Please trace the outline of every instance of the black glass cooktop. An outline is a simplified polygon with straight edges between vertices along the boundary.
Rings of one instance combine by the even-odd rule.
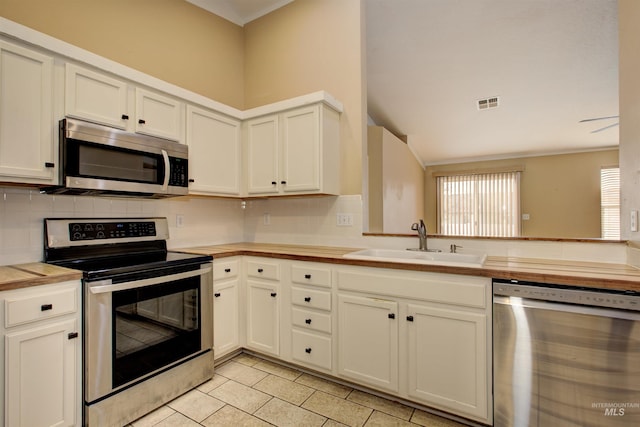
[[[75,249],[63,252],[59,250],[55,251],[47,258],[47,262],[53,264],[82,271],[85,279],[96,280],[125,274],[140,273],[147,271],[199,264],[213,260],[212,256],[183,253],[159,249],[155,250],[147,248],[142,248],[136,245],[118,245],[114,246],[94,249],[87,252],[87,247],[83,251]]]

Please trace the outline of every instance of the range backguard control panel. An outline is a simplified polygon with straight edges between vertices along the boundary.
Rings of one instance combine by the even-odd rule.
[[[124,238],[156,236],[156,229],[154,221],[146,222],[148,221],[140,222],[136,221],[132,222],[73,222],[69,224],[69,237],[71,241]]]

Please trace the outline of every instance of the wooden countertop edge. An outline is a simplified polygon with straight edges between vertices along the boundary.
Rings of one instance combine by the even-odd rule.
[[[358,250],[358,248],[345,248],[266,244],[232,244],[206,247],[175,249],[173,250],[195,253],[205,253],[217,259],[235,256],[256,256],[270,258],[349,265],[390,269],[476,276],[499,279],[526,281],[592,288],[640,292],[640,270],[623,264],[614,264],[578,261],[551,260],[526,258],[489,257],[483,267],[461,267],[362,260],[343,258],[343,254]]]
[[[78,280],[82,278],[82,272],[75,270],[65,268],[57,267],[51,272],[47,273],[43,271],[50,266],[38,263],[32,263],[26,264],[7,266],[2,266],[13,271],[21,277],[7,279],[0,277],[0,291],[13,290],[74,280]],[[45,266],[45,269],[38,268],[39,264]]]

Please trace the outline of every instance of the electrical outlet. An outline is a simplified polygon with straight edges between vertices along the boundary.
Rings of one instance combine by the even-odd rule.
[[[176,226],[177,228],[181,228],[184,227],[185,223],[185,219],[184,215],[180,214],[176,214]]]
[[[638,231],[638,212],[637,210],[634,210],[630,211],[630,229],[633,233]]]
[[[268,213],[264,213],[263,216],[263,225],[270,225],[270,214]]]
[[[353,226],[353,214],[349,213],[337,213],[336,225],[339,226]]]
[[[530,214],[526,213],[524,214],[522,214],[522,220],[530,220]]]

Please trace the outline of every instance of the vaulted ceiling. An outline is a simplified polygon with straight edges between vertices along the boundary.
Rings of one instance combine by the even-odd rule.
[[[367,76],[368,113],[372,122],[405,137],[418,157],[425,164],[449,163],[484,158],[499,158],[589,150],[618,146],[618,126],[591,133],[617,123],[617,118],[580,122],[584,119],[618,116],[618,63],[617,0],[363,0],[366,16]],[[241,25],[286,4],[292,0],[188,0]],[[498,98],[497,108],[478,109],[478,100]]]

